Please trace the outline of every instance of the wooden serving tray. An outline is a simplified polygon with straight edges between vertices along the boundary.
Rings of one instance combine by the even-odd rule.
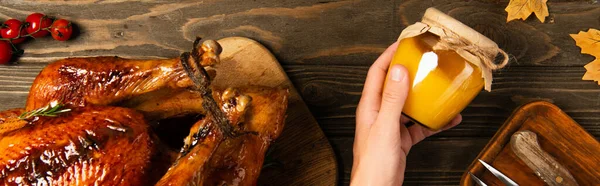
[[[481,159],[494,167],[520,185],[545,185],[545,183],[522,161],[516,156],[509,144],[512,135],[518,131],[528,130],[536,134],[540,145],[543,150],[552,156],[562,165],[566,168],[575,179],[579,185],[596,185],[600,184],[600,143],[591,135],[586,132],[583,128],[556,106],[548,102],[540,101],[527,104],[518,108],[499,130],[469,167],[467,171],[463,175],[461,181],[461,185],[475,185],[468,173],[469,171],[489,185],[505,185],[482,166],[477,159]]]

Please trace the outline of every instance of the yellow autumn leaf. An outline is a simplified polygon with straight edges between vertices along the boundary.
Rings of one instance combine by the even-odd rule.
[[[589,54],[594,56],[598,58],[599,56],[600,58],[600,30],[594,29],[590,29],[586,32],[581,31],[577,34],[570,34],[571,37],[576,41],[576,45],[580,47],[581,49],[581,53],[585,54]]]
[[[583,75],[582,80],[590,80],[597,81],[600,86],[600,60],[597,59],[593,61],[584,66],[585,70],[586,68],[586,73]]]
[[[596,59],[584,66],[587,72],[583,75],[582,80],[591,80],[596,81],[600,86],[600,59],[598,59],[600,56],[600,31],[596,29],[590,29],[586,32],[581,31],[577,34],[569,34],[575,41],[577,46],[581,47],[581,53],[593,55]]]
[[[534,12],[536,16],[542,23],[545,21],[545,17],[549,15],[548,8],[546,4],[548,0],[511,0],[505,10],[508,14],[507,18],[507,22],[512,21],[510,20],[520,19],[524,20],[528,18]]]

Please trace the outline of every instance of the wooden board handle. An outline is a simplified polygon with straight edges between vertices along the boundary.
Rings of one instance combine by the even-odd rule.
[[[542,149],[539,144],[535,133],[526,130],[524,131],[519,131],[512,135],[510,143],[513,151],[519,159],[520,159],[530,168],[546,183],[551,186],[574,186],[578,185],[574,178],[565,167],[558,162],[549,154]]]

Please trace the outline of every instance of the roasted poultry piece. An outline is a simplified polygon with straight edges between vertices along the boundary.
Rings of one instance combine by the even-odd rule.
[[[263,163],[266,150],[282,131],[287,107],[288,90],[283,88],[257,87],[214,87],[210,85],[211,74],[209,68],[219,62],[220,44],[211,40],[201,42],[197,39],[191,52],[183,53],[179,58],[162,60],[137,60],[111,57],[73,58],[56,61],[42,70],[33,83],[24,109],[14,109],[0,112],[0,184],[7,185],[255,185]],[[157,136],[157,126],[173,128],[190,126],[187,137],[181,136],[183,145],[177,149],[167,145]],[[186,116],[196,117],[195,123],[161,122],[167,119]],[[220,69],[224,74],[228,69]]]

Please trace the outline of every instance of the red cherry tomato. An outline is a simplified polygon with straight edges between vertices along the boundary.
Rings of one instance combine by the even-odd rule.
[[[49,34],[49,31],[43,29],[49,28],[52,24],[52,20],[43,14],[39,13],[33,13],[28,16],[25,21],[27,23],[26,32],[35,38],[38,38],[46,36]]]
[[[64,41],[68,40],[71,36],[73,31],[72,26],[70,22],[64,19],[57,19],[59,20],[55,20],[50,28],[50,31],[52,36],[55,40]]]
[[[27,38],[23,36],[27,34],[26,33],[25,29],[21,29],[22,22],[16,19],[10,19],[6,21],[5,20],[4,24],[0,30],[0,35],[4,38],[12,39],[12,43],[17,44],[23,42]],[[18,38],[19,36],[19,30],[21,38]],[[15,38],[17,38],[19,39],[15,39]]]
[[[0,64],[6,64],[11,60],[12,54],[12,49],[9,43],[5,41],[0,41]]]

